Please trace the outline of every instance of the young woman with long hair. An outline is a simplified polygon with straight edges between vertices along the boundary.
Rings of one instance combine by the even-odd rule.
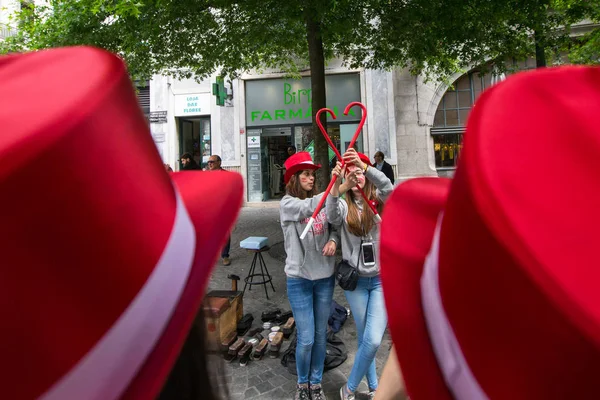
[[[342,156],[346,165],[343,170],[339,161],[332,173],[339,177],[326,201],[327,218],[333,224],[341,227],[341,241],[343,258],[358,270],[359,276],[356,290],[344,292],[355,320],[358,334],[358,349],[353,367],[347,382],[340,390],[340,399],[345,400],[353,400],[355,392],[363,377],[366,376],[369,389],[369,397],[373,399],[378,383],[374,359],[384,334],[387,323],[387,319],[381,283],[379,275],[379,257],[378,253],[379,235],[379,227],[373,219],[374,213],[364,201],[357,187],[363,190],[370,202],[375,202],[379,214],[381,213],[384,200],[393,192],[393,187],[389,179],[380,171],[372,167],[367,156],[357,153],[354,149],[350,149]],[[345,175],[345,182],[341,183],[342,175]],[[339,197],[345,193],[345,201]]]
[[[286,194],[280,202],[280,219],[284,237],[284,243],[287,256],[285,266],[288,297],[296,323],[297,332],[296,363],[298,382],[295,400],[321,400],[325,399],[321,386],[326,350],[327,327],[335,283],[334,273],[335,253],[339,238],[336,232],[331,230],[324,209],[319,213],[311,230],[304,239],[300,241],[300,236],[324,193],[319,194],[315,182],[315,170],[321,167],[314,164],[308,152],[298,152],[287,159],[284,165],[286,169],[284,178],[286,185]]]

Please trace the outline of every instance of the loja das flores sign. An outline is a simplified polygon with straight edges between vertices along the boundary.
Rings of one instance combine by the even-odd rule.
[[[210,115],[211,93],[197,93],[195,94],[181,94],[175,95],[175,116],[209,115]]]
[[[286,79],[251,80],[246,81],[246,126],[261,126],[295,124],[311,124],[312,103],[311,82],[309,76],[298,80]],[[332,109],[337,117],[336,121],[347,122],[360,120],[361,114],[359,107],[352,108],[347,117],[342,114],[347,104],[353,101],[360,101],[360,83],[359,74],[326,75],[326,95],[328,108]]]

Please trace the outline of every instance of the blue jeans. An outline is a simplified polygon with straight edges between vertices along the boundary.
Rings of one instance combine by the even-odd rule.
[[[345,291],[345,295],[348,302],[357,327],[358,339],[358,350],[356,354],[354,364],[347,383],[348,388],[351,392],[355,392],[364,376],[366,375],[369,389],[376,391],[378,384],[375,361],[375,356],[384,334],[387,323],[383,293],[380,276],[373,277],[359,277],[356,289],[352,291]]]
[[[309,382],[313,385],[321,383],[326,353],[327,333],[327,328],[335,284],[335,278],[333,277],[313,281],[301,278],[287,277],[287,284],[288,298],[291,306],[297,329],[296,366],[299,385]]]

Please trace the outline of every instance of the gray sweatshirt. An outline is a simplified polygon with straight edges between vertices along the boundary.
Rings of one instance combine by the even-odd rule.
[[[358,269],[360,276],[371,277],[378,275],[380,270],[379,244],[380,240],[380,228],[379,224],[374,225],[368,234],[374,246],[375,258],[375,265],[369,266],[365,266],[362,259],[362,253],[359,255],[361,240],[362,238],[351,233],[348,229],[347,217],[348,215],[348,207],[346,201],[330,194],[326,201],[326,209],[327,217],[331,224],[337,226],[341,226],[341,242],[343,259]],[[384,173],[372,167],[368,167],[365,177],[374,184],[377,189],[377,194],[382,201],[385,201],[393,191],[393,186]],[[358,208],[362,210],[363,205],[362,196],[357,201]]]
[[[290,277],[297,277],[312,280],[324,279],[332,276],[334,272],[335,256],[323,256],[322,251],[329,240],[334,240],[339,247],[339,235],[336,230],[330,228],[324,208],[322,209],[304,240],[299,240],[301,235],[324,193],[303,200],[285,194],[280,203],[280,219],[284,237],[286,255],[285,274]]]

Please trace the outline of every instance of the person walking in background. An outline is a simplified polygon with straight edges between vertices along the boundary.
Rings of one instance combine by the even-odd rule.
[[[314,164],[308,152],[299,152],[288,158],[285,163],[286,194],[280,202],[280,219],[283,232],[286,257],[285,268],[288,296],[297,328],[296,366],[298,378],[295,400],[325,400],[321,385],[326,353],[327,327],[335,283],[334,273],[335,253],[339,239],[336,232],[331,229],[324,209],[319,213],[311,230],[301,242],[300,237],[324,193],[316,194],[318,190],[315,181],[315,170],[321,167]]]
[[[195,161],[190,153],[184,153],[180,158],[182,166],[182,170],[200,170],[201,168],[196,161]]]
[[[384,160],[384,155],[381,151],[377,151],[374,156],[375,163],[375,167],[380,171],[384,173],[387,178],[391,181],[392,185],[395,183],[394,174],[392,166]]]
[[[225,171],[221,166],[221,157],[218,155],[211,155],[207,163],[207,171]],[[228,266],[231,264],[230,255],[231,239],[231,235],[229,235],[226,243],[222,250],[221,255],[222,263],[224,266]]]
[[[353,400],[362,378],[366,376],[369,390],[369,398],[373,398],[378,385],[375,361],[375,356],[384,334],[387,323],[383,294],[379,272],[379,226],[375,223],[373,211],[365,204],[359,192],[358,187],[362,188],[370,202],[374,202],[380,214],[383,207],[383,203],[392,192],[393,187],[389,179],[380,171],[372,166],[367,156],[351,148],[342,156],[346,165],[343,170],[339,161],[331,174],[338,177],[326,202],[327,219],[333,224],[341,227],[341,239],[343,259],[358,270],[359,275],[357,285],[354,291],[345,290],[344,292],[355,320],[358,336],[358,349],[353,367],[347,382],[340,390],[340,400]],[[346,194],[345,200],[340,199],[341,194]],[[344,173],[346,180],[340,183]]]

